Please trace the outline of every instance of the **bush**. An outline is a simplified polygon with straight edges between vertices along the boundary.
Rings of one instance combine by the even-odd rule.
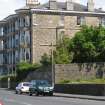
[[[44,66],[52,65],[51,64],[51,56],[49,56],[46,54],[44,54],[41,58],[41,59],[40,63]]]
[[[63,80],[59,83],[62,84],[66,84],[70,83],[70,80]]]
[[[17,77],[16,78],[18,82],[19,80],[19,82],[24,80],[30,72],[37,70],[40,66],[41,68],[41,65],[37,64],[31,64],[26,62],[22,62],[18,64],[17,65]]]
[[[99,79],[95,78],[93,79],[86,79],[88,80],[83,79],[71,80],[63,80],[59,83],[62,84],[105,84],[105,79]]]
[[[71,63],[71,62],[73,58],[73,53],[69,51],[69,47],[70,39],[66,37],[63,37],[62,41],[60,43],[59,41],[56,47],[56,51],[54,51],[54,62],[57,64],[67,64]]]

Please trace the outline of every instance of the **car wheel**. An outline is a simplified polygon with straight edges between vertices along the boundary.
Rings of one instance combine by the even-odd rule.
[[[29,96],[32,96],[32,94],[33,93],[29,92]]]
[[[15,94],[18,94],[17,90],[16,92],[15,90]]]
[[[19,89],[18,94],[22,94],[21,89],[20,91]]]
[[[35,92],[35,96],[39,96],[39,94],[36,90]]]
[[[46,96],[45,92],[44,94],[43,92],[43,96]]]
[[[53,92],[52,92],[48,94],[50,95],[48,96],[53,96]]]

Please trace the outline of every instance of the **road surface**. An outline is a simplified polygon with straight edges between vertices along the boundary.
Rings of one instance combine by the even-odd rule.
[[[30,96],[23,94],[25,95],[18,95],[14,94],[14,93],[13,91],[9,91],[1,89],[0,90],[0,100],[2,100],[4,104],[5,105],[105,105],[105,101],[98,101],[92,100],[80,99],[66,98],[62,97],[58,97],[52,96],[54,97],[44,96],[46,97],[41,96],[35,97],[37,96]]]

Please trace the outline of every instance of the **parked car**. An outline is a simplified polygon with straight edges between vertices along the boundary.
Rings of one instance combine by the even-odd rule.
[[[28,82],[21,82],[23,83],[19,83],[15,90],[16,94],[29,93],[29,91],[30,83]]]
[[[52,86],[50,85],[52,84],[48,84],[50,83],[46,80],[32,80],[30,84],[31,84],[29,90],[29,94],[31,97],[34,93],[36,96],[41,95],[47,95],[48,93],[48,95],[52,96],[53,94],[54,87]]]

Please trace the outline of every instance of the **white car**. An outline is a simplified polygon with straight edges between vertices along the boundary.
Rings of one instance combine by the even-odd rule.
[[[28,93],[29,91],[30,83],[28,82],[22,82],[21,84],[20,82],[16,88],[15,93],[16,91],[16,94]]]

